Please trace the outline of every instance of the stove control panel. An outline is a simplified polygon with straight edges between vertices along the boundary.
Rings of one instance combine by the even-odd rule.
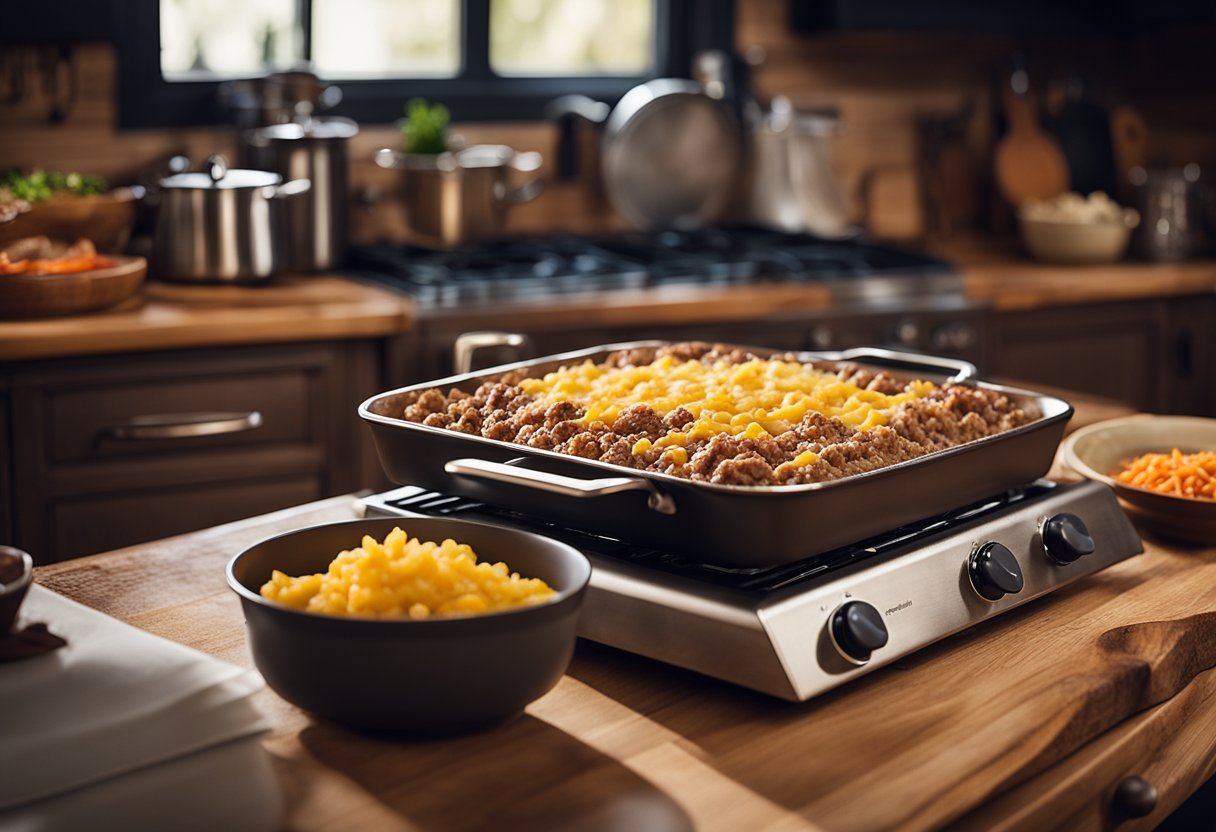
[[[757,615],[782,664],[791,690],[777,695],[804,700],[930,644],[1021,605],[1142,551],[1144,546],[1109,488],[1101,483],[1087,482],[1053,489],[1046,494],[878,555],[824,576],[821,581],[763,600]]]
[[[626,554],[596,548],[611,543],[583,535],[589,547],[569,539],[590,556],[594,568],[579,624],[579,636],[795,701],[806,700],[926,646],[1143,551],[1142,543],[1108,487],[1096,482],[1066,486],[1030,485],[1023,499],[983,501],[979,510],[966,509],[951,523],[926,522],[926,531],[858,545],[841,561],[829,563],[813,559],[791,566],[798,577],[764,577],[759,585],[748,576],[732,576],[729,582],[712,579],[705,568],[668,568],[659,554],[619,544]],[[483,505],[408,486],[363,500],[367,513],[410,516],[464,507],[464,516],[484,522],[512,524],[516,521],[487,512]]]

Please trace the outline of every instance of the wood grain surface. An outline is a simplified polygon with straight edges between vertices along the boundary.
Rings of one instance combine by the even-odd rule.
[[[809,703],[793,704],[583,641],[565,678],[520,718],[488,733],[447,740],[389,741],[360,736],[312,719],[266,690],[258,701],[277,726],[267,738],[291,806],[290,828],[434,829],[523,828],[634,829],[927,829],[953,824],[972,829],[1100,828],[1111,825],[1110,796],[1120,779],[1136,773],[1157,784],[1161,797],[1155,812],[1126,828],[1146,828],[1162,819],[1216,769],[1216,605],[1216,548],[1185,548],[1146,537],[1146,553],[925,650]],[[136,625],[238,664],[249,664],[239,604],[224,582],[223,564],[243,547],[279,531],[355,515],[352,498],[335,499],[122,551],[39,568],[41,584]]]
[[[390,335],[410,330],[419,319],[447,325],[454,320],[469,329],[501,328],[506,317],[514,327],[534,331],[575,326],[654,326],[755,320],[831,308],[828,287],[814,283],[760,285],[725,288],[681,286],[656,289],[543,297],[524,303],[483,308],[417,309],[408,298],[335,275],[285,277],[265,287],[189,286],[150,282],[130,301],[100,313],[34,321],[0,321],[0,361],[173,348]],[[956,241],[935,251],[957,263],[968,298],[1003,312],[1113,301],[1216,294],[1216,261],[1197,261],[1175,264],[1124,263],[1089,267],[1048,266],[1024,259],[1010,246],[981,238]]]
[[[334,275],[284,277],[264,286],[181,286],[147,282],[136,296],[120,306],[92,314],[31,321],[0,321],[0,361],[208,346],[370,337],[393,334],[408,329],[411,319],[410,304],[404,297]]]

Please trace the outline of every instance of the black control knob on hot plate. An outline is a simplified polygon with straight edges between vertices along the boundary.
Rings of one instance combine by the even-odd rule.
[[[1095,543],[1085,523],[1076,514],[1060,513],[1049,518],[1044,524],[1042,530],[1042,541],[1047,554],[1055,562],[1063,565],[1071,563],[1086,555],[1091,554],[1095,549]]]
[[[832,615],[829,622],[829,628],[833,643],[844,657],[857,664],[863,664],[869,660],[873,651],[885,646],[888,640],[888,633],[880,612],[874,606],[862,601],[850,601],[839,607]]]
[[[990,601],[996,601],[1008,594],[1015,594],[1024,588],[1024,580],[1020,566],[1014,554],[1004,545],[994,542],[987,542],[971,555],[968,564],[968,570],[972,585],[980,596]]]

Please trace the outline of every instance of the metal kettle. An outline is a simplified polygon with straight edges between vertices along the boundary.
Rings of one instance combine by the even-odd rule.
[[[852,209],[849,199],[837,180],[829,161],[828,140],[839,133],[839,120],[835,113],[824,111],[796,111],[787,97],[775,96],[768,112],[757,118],[752,135],[752,173],[749,200],[749,218],[760,225],[791,232],[807,232],[826,238],[840,238],[854,235],[857,230],[851,221]]]

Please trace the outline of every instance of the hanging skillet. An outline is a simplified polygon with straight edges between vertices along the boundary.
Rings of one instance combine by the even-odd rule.
[[[559,175],[572,176],[577,166],[574,131],[579,122],[602,125],[600,168],[606,193],[614,208],[634,226],[646,230],[701,227],[721,217],[742,169],[742,150],[739,125],[725,103],[708,95],[701,84],[687,79],[656,79],[632,88],[613,109],[583,96],[566,96],[553,102],[548,114],[560,124]]]

